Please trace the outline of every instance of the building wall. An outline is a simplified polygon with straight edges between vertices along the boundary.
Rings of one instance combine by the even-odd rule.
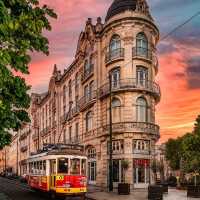
[[[31,124],[25,126],[18,132],[20,153],[19,158],[20,166],[24,164],[30,153],[42,149],[43,145],[47,143],[64,143],[83,144],[90,162],[96,161],[96,181],[90,181],[100,186],[107,186],[108,180],[108,161],[109,157],[108,153],[109,133],[109,75],[112,70],[116,68],[120,68],[120,78],[115,82],[118,86],[113,86],[112,90],[112,99],[119,99],[120,105],[112,109],[113,127],[113,149],[116,145],[117,150],[113,150],[115,162],[121,166],[121,160],[128,160],[130,166],[125,176],[126,180],[133,185],[134,181],[133,177],[135,172],[134,166],[139,165],[138,162],[144,162],[147,164],[141,164],[148,168],[155,152],[155,144],[159,137],[159,128],[156,124],[155,117],[155,107],[160,100],[160,87],[154,83],[156,75],[158,71],[158,65],[156,57],[156,46],[159,39],[159,32],[153,20],[149,17],[148,12],[138,10],[137,12],[129,11],[124,12],[113,17],[103,24],[99,17],[94,25],[91,19],[87,19],[85,29],[80,35],[74,61],[62,74],[55,64],[52,76],[49,82],[48,92],[43,94],[32,94],[32,101],[30,109]],[[148,47],[145,51],[147,54],[140,56],[136,54],[136,40],[138,33],[143,33],[146,37],[148,41]],[[145,107],[147,118],[144,122],[137,119],[136,111],[138,110],[137,99],[141,97],[146,100],[147,106]],[[113,52],[109,51],[110,41],[114,35],[119,35],[121,44],[120,49],[120,53],[115,53],[116,58],[112,58]],[[145,77],[145,85],[138,84],[137,75],[137,66],[143,66],[148,72],[148,77]],[[139,144],[146,147],[148,152],[140,149],[135,153],[133,152],[134,141]],[[90,60],[90,66],[88,71],[85,63]],[[91,118],[88,124],[88,129],[86,126],[86,118]],[[90,88],[89,97],[87,95],[87,86]],[[20,174],[25,173],[21,167],[20,168]],[[152,175],[150,175],[149,179],[152,179]],[[95,153],[91,154],[93,149]]]

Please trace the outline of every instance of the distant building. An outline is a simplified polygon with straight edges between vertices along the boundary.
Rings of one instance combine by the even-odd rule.
[[[109,86],[109,74],[111,78],[112,102],[113,156],[113,179],[115,187],[123,178],[121,163],[123,159],[128,159],[130,166],[126,174],[126,179],[133,187],[146,187],[152,180],[153,176],[151,172],[150,165],[155,153],[155,144],[159,138],[159,127],[155,121],[155,107],[159,103],[161,95],[159,85],[155,82],[155,78],[158,72],[158,63],[156,55],[156,46],[159,40],[159,31],[153,19],[150,14],[148,5],[145,0],[115,0],[112,4],[107,13],[105,22],[104,24],[99,16],[94,25],[91,18],[87,20],[84,31],[80,35],[75,56],[73,63],[65,69],[63,74],[58,70],[55,64],[53,73],[49,83],[48,91],[44,94],[32,94],[32,100],[29,112],[31,119],[31,124],[26,124],[18,133],[18,139],[16,139],[18,146],[18,161],[19,165],[18,174],[25,174],[27,169],[26,160],[30,153],[42,148],[45,143],[64,143],[83,144],[88,157],[88,182],[95,185],[107,187],[109,175],[108,166],[109,152],[108,148],[109,142],[109,103],[110,99]],[[16,159],[13,159],[14,164]]]
[[[156,160],[161,164],[163,164],[164,168],[164,178],[167,179],[170,175],[174,175],[172,170],[171,169],[169,165],[169,163],[166,159],[166,153],[165,155],[166,148],[165,143],[164,143],[160,145],[156,145],[155,156]]]

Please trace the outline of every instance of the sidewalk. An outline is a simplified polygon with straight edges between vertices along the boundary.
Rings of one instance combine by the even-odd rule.
[[[104,192],[97,192],[99,191],[92,193],[88,193],[88,195],[87,195],[89,199],[98,200],[147,200],[147,190],[137,189],[139,190],[135,190],[131,191],[131,194],[126,196],[122,195],[118,195],[117,192],[110,193]],[[187,195],[185,191],[181,191],[174,189],[169,189],[169,194],[164,194],[164,200],[197,200],[193,198],[187,198]]]

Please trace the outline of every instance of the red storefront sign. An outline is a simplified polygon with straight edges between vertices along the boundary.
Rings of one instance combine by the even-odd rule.
[[[146,159],[134,159],[134,166],[144,166],[149,167],[150,165],[150,160]]]

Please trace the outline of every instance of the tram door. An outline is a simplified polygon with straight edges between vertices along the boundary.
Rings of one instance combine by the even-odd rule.
[[[50,160],[50,187],[55,187],[56,177],[56,160],[54,159],[55,160]]]

